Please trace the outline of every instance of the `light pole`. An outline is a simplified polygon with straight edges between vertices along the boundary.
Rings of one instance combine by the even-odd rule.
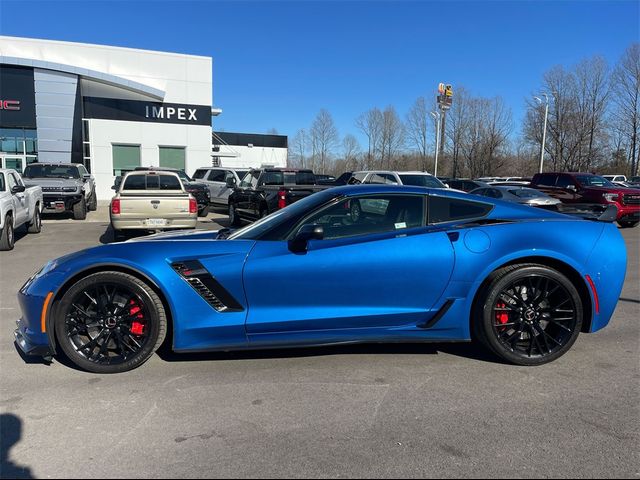
[[[539,173],[542,173],[543,169],[543,165],[545,149],[546,137],[547,123],[549,104],[549,99],[547,93],[542,94],[545,98],[545,110],[543,132],[540,155]],[[542,99],[537,96],[533,97],[542,105],[543,103]]]
[[[434,172],[434,176],[437,176],[438,157],[440,144],[440,122],[442,117],[441,113],[436,111],[437,112],[430,112],[432,116],[436,121],[436,146],[435,151]]]

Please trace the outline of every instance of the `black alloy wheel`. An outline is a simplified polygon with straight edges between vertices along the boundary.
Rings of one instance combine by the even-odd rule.
[[[553,361],[568,351],[576,340],[582,327],[583,309],[578,291],[568,278],[561,273],[546,266],[529,264],[507,267],[495,272],[488,287],[479,314],[482,318],[474,324],[476,336],[492,351],[505,360],[520,365],[539,365]]]
[[[149,359],[161,344],[166,334],[167,322],[163,305],[156,293],[140,280],[128,274],[117,272],[101,272],[89,276],[77,282],[65,294],[55,309],[55,329],[57,340],[62,350],[73,363],[82,369],[96,373],[117,373],[127,371],[137,367]]]

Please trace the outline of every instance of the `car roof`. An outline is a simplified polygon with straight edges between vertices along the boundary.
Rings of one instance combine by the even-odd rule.
[[[179,176],[177,172],[168,171],[162,170],[136,170],[128,172],[124,175],[125,178],[129,176],[141,175],[145,175],[161,173],[175,176],[179,178]]]
[[[393,174],[404,175],[406,174],[419,175],[434,176],[428,172],[420,171],[402,171],[380,170],[363,170],[361,171],[357,171],[353,172],[353,175],[362,173],[369,174],[367,173],[382,174]]]
[[[28,164],[27,167],[30,166],[76,166],[74,167],[84,166],[83,164],[79,163],[56,162],[34,162]]]

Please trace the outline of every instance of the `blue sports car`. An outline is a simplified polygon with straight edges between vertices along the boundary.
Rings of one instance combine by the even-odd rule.
[[[23,314],[15,333],[17,345],[26,353],[49,357],[63,352],[76,366],[92,372],[112,373],[130,370],[147,361],[165,340],[177,352],[278,348],[366,342],[419,342],[478,341],[503,360],[520,365],[539,365],[556,359],[568,351],[581,332],[596,332],[609,324],[622,288],[626,269],[626,247],[613,223],[581,219],[520,205],[448,191],[414,187],[372,185],[338,187],[315,194],[242,229],[230,231],[161,234],[127,242],[92,248],[51,261],[25,283],[18,294]]]

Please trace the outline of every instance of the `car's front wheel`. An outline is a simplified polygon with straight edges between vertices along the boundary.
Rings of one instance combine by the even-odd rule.
[[[241,221],[237,213],[236,208],[234,203],[230,203],[228,212],[230,225],[235,227],[240,226],[241,222]]]
[[[73,216],[74,220],[85,220],[87,216],[87,204],[84,196],[78,203],[74,204],[72,208]]]
[[[564,274],[546,266],[533,264],[522,264],[505,267],[493,273],[481,295],[475,311],[474,332],[478,340],[499,357],[511,363],[522,365],[540,365],[553,361],[567,352],[576,340],[581,329],[583,318],[583,308],[580,296],[575,286]]]
[[[96,373],[119,373],[134,369],[149,359],[162,343],[167,332],[167,319],[162,301],[150,287],[138,278],[122,272],[99,272],[83,278],[70,287],[56,306],[54,313],[55,334],[60,347],[69,360],[81,369]]]

